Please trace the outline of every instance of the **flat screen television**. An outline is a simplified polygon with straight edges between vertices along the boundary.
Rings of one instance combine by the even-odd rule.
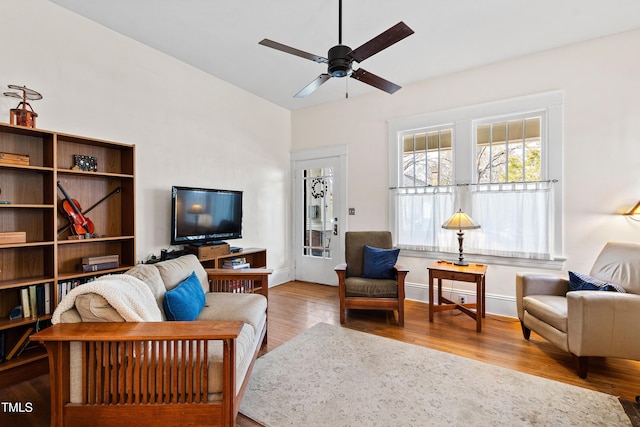
[[[171,245],[188,245],[218,244],[225,240],[242,238],[243,195],[242,191],[226,190],[188,187],[172,186],[171,213]]]

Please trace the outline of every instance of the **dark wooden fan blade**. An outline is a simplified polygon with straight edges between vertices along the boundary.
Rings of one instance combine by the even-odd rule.
[[[319,76],[304,88],[297,93],[294,97],[297,98],[303,98],[315,91],[319,87],[324,83],[331,78],[331,75],[324,73]]]
[[[287,53],[301,57],[307,59],[320,63],[328,63],[328,59],[323,57],[306,52],[283,44],[267,39],[263,39],[259,44]]]
[[[361,68],[352,73],[351,77],[362,82],[370,85],[386,92],[390,94],[394,93],[402,87],[380,77]]]
[[[402,21],[399,23],[350,52],[349,54],[356,62],[360,62],[405,38],[415,32]]]

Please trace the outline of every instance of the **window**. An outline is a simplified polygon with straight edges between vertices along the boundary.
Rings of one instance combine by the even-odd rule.
[[[512,118],[508,120],[486,121],[477,121],[474,135],[477,161],[476,183],[534,182],[541,180],[541,165],[540,161],[541,151],[541,130],[542,118],[540,114],[532,113],[521,118]]]
[[[449,185],[453,183],[452,144],[452,137],[453,129],[449,127],[441,129],[422,129],[417,131],[407,132],[402,135],[403,153],[403,182],[405,187]]]
[[[397,246],[406,250],[436,252],[457,252],[456,234],[440,227],[457,209],[462,209],[481,225],[480,229],[465,233],[465,252],[481,257],[492,256],[539,260],[561,260],[562,234],[561,184],[558,180],[562,175],[562,92],[554,92],[545,94],[442,112],[414,118],[397,120],[390,123],[390,224]]]

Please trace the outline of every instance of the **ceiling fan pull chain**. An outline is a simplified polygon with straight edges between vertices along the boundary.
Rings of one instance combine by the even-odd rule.
[[[348,90],[349,83],[348,85],[349,79],[345,79],[346,85],[345,99],[348,99],[349,95]]]

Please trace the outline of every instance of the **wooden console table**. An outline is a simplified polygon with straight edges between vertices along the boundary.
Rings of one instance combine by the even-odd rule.
[[[477,332],[481,332],[482,322],[482,318],[485,317],[485,277],[487,266],[482,264],[471,264],[467,266],[458,266],[450,262],[444,261],[437,261],[428,266],[429,274],[429,321],[433,322],[435,312],[458,309],[476,320],[476,328]],[[462,304],[454,302],[446,298],[442,294],[442,279],[476,283],[477,302]],[[434,304],[434,280],[437,279],[438,295],[438,305]],[[475,307],[475,311],[469,310]]]

